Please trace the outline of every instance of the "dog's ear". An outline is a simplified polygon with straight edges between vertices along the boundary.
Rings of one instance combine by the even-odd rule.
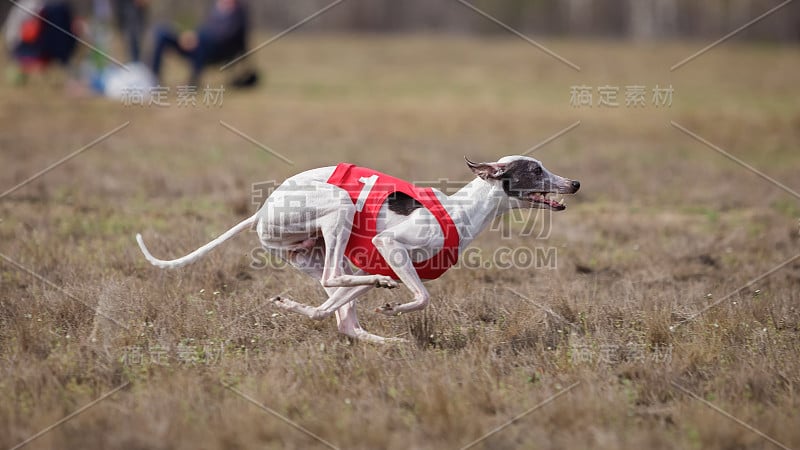
[[[494,163],[476,163],[471,161],[465,156],[464,158],[468,166],[473,172],[477,176],[485,180],[490,179],[498,179],[502,177],[506,169],[506,164],[493,162]]]

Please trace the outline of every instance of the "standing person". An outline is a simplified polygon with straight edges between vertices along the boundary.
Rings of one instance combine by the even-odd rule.
[[[191,71],[189,84],[196,86],[202,69],[209,64],[232,59],[246,51],[247,22],[245,8],[241,0],[217,0],[206,20],[197,30],[185,31],[179,34],[170,26],[160,26],[155,30],[154,49],[151,68],[156,77],[160,77],[161,68],[164,51],[168,49],[174,50],[189,62]]]
[[[114,0],[114,6],[116,22],[118,28],[123,35],[127,43],[130,61],[138,63],[141,59],[141,41],[146,26],[147,12],[149,4],[149,0]]]

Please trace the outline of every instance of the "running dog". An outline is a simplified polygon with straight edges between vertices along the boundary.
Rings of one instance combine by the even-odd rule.
[[[258,211],[217,238],[185,256],[174,260],[160,260],[150,254],[140,234],[135,237],[147,261],[160,268],[177,268],[194,262],[231,237],[255,225],[261,245],[269,252],[319,281],[328,295],[327,301],[316,307],[302,304],[281,295],[270,299],[275,306],[320,320],[335,314],[339,331],[354,338],[377,343],[403,340],[374,335],[363,329],[357,319],[355,299],[374,287],[395,288],[400,281],[412,292],[412,300],[407,303],[383,306],[376,311],[391,317],[425,308],[429,302],[429,293],[422,282],[437,278],[456,262],[459,255],[495,217],[516,208],[540,208],[561,211],[567,206],[552,194],[575,194],[581,183],[550,173],[538,160],[524,156],[506,156],[495,162],[475,163],[465,158],[467,165],[477,177],[452,195],[448,196],[437,190],[417,187],[410,183],[370,169],[346,164],[309,170],[291,177],[275,189]]]

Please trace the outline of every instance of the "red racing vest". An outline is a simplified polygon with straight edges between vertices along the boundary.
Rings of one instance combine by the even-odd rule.
[[[356,208],[351,231],[345,254],[352,264],[370,274],[390,276],[396,280],[397,276],[371,241],[377,234],[376,226],[379,210],[389,196],[396,192],[401,192],[415,199],[434,215],[442,230],[444,237],[444,247],[428,260],[413,263],[420,278],[430,280],[438,278],[457,262],[460,238],[455,224],[436,196],[431,188],[419,188],[408,182],[374,170],[345,163],[340,163],[326,182],[347,191]]]

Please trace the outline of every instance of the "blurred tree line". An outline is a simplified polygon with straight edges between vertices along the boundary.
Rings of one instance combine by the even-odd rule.
[[[531,35],[598,36],[641,40],[667,38],[720,37],[782,3],[782,0],[466,0],[475,6],[521,32]],[[305,25],[302,30],[324,30],[382,32],[505,33],[502,29],[456,0],[345,0]],[[257,28],[286,29],[330,4],[334,0],[248,0],[252,25]],[[800,1],[793,1],[742,33],[737,38],[765,40],[800,41]],[[200,21],[212,0],[152,0],[151,22],[174,20],[188,27]],[[81,10],[88,11],[95,0],[72,0]],[[3,9],[7,10],[11,3],[4,1]]]

